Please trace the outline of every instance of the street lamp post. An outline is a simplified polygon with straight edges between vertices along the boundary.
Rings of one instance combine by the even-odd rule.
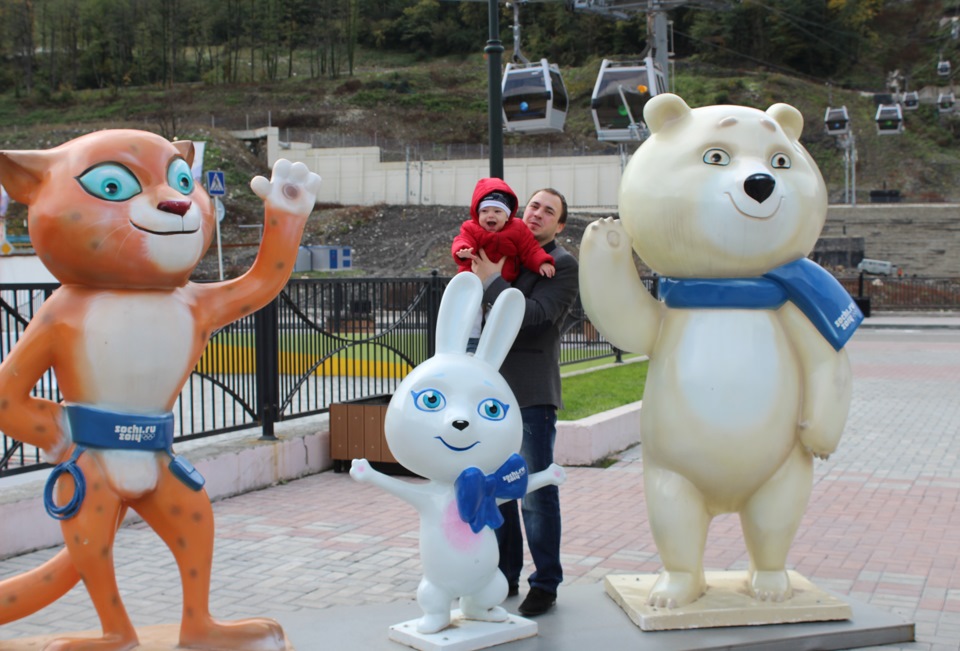
[[[489,39],[485,48],[488,64],[488,109],[490,150],[489,177],[504,179],[503,165],[503,133],[501,75],[501,60],[504,49],[499,37],[499,0],[489,0]]]

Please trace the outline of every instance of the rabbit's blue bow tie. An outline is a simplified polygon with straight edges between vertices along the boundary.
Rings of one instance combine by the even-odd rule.
[[[844,346],[864,318],[862,312],[846,290],[831,274],[809,259],[802,258],[771,270],[761,277],[745,278],[682,279],[663,277],[660,282],[660,295],[668,307],[687,308],[777,309],[787,301],[793,302],[805,315],[824,338],[838,351]]]
[[[460,519],[469,524],[474,533],[479,533],[484,526],[490,526],[492,530],[500,527],[504,521],[497,504],[497,498],[510,500],[522,498],[526,492],[528,480],[527,465],[521,456],[515,453],[497,470],[489,475],[484,475],[483,471],[475,467],[466,468],[454,482]]]

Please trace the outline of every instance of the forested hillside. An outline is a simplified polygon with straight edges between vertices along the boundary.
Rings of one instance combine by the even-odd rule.
[[[48,148],[93,129],[121,126],[149,129],[167,137],[208,140],[207,164],[227,171],[229,216],[244,226],[260,221],[258,203],[246,187],[249,177],[265,169],[230,139],[227,129],[273,125],[281,128],[281,138],[330,143],[364,139],[365,144],[412,146],[414,152],[487,142],[487,63],[482,52],[488,37],[488,2],[461,0],[0,0],[0,148]],[[874,123],[875,95],[887,93],[890,74],[897,70],[901,89],[950,89],[960,62],[957,0],[695,0],[669,13],[673,28],[672,88],[692,106],[732,102],[765,109],[775,101],[797,105],[806,119],[803,142],[819,162],[835,202],[844,199],[843,152],[822,127],[826,106],[848,106],[857,141],[857,188],[862,202],[873,189],[896,189],[910,202],[960,201],[960,113],[943,114],[929,101],[905,116],[906,131],[898,136],[877,136]],[[598,142],[590,113],[591,95],[602,58],[637,58],[647,46],[647,18],[640,12],[619,21],[581,9],[587,5],[616,4],[619,0],[528,1],[521,4],[522,50],[531,60],[544,57],[559,65],[571,99],[564,132],[550,135],[507,135],[506,148],[532,146],[615,151],[615,145]],[[507,62],[512,57],[512,9],[501,1],[499,25]],[[21,207],[13,206],[7,221],[11,233],[22,227]],[[950,75],[939,75],[937,63],[952,62]]]
[[[122,89],[150,84],[170,85],[200,81],[210,84],[261,83],[295,78],[348,77],[357,72],[359,48],[409,53],[421,59],[479,52],[488,34],[488,2],[478,0],[165,0],[1,0],[0,11],[0,83],[21,98],[40,100],[78,89]],[[738,67],[757,66],[844,86],[881,89],[889,72],[900,70],[909,86],[919,87],[936,81],[935,62],[955,55],[958,41],[947,20],[957,13],[957,0],[693,0],[662,3],[671,7],[675,57]],[[647,16],[632,9],[615,13],[629,18],[616,20],[587,9],[625,4],[623,0],[534,0],[520,3],[524,49],[535,58],[545,57],[563,66],[581,66],[593,57],[635,54],[645,46]],[[501,1],[501,34],[510,42],[511,8]]]

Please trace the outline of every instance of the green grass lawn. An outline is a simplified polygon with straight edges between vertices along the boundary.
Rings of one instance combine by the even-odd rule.
[[[565,408],[558,413],[558,420],[576,420],[642,399],[648,365],[646,361],[621,364],[563,378],[562,383]]]

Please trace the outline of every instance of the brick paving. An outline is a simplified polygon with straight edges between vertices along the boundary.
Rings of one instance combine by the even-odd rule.
[[[840,449],[826,462],[817,462],[813,496],[789,558],[789,565],[820,586],[847,595],[917,623],[917,642],[883,649],[943,651],[960,649],[960,378],[960,330],[903,331],[863,329],[848,346],[854,369],[853,405]],[[212,611],[220,619],[342,606],[412,600],[420,577],[416,515],[410,507],[372,486],[355,483],[347,475],[327,472],[215,503],[217,532],[214,562]],[[640,447],[627,450],[608,468],[568,468],[568,483],[561,488],[564,519],[563,560],[567,585],[600,581],[607,573],[657,572],[661,565],[647,523],[643,495]],[[137,626],[178,621],[180,610],[180,589],[172,556],[149,529],[140,523],[124,528],[117,536],[116,565],[122,596]],[[0,639],[99,627],[83,588],[77,588],[43,612],[0,628]],[[707,569],[745,569],[748,563],[736,516],[720,516],[711,526],[705,561]],[[44,550],[0,561],[0,576],[7,577],[39,565],[57,550]]]

